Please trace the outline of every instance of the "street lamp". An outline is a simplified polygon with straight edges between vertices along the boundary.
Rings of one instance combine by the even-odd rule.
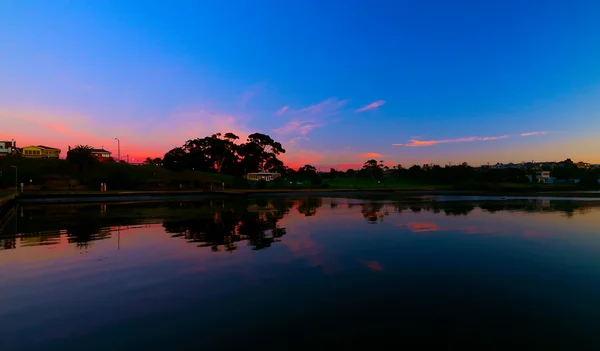
[[[114,139],[117,140],[118,144],[118,161],[122,160],[120,158],[120,140],[117,138]]]
[[[17,166],[11,165],[12,168],[15,168],[15,190],[18,191],[18,170]]]

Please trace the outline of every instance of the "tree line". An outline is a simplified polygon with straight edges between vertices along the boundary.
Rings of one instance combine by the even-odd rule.
[[[188,140],[181,146],[168,151],[162,159],[162,167],[173,170],[191,170],[209,172],[230,175],[238,175],[260,171],[285,173],[286,167],[278,156],[286,152],[280,143],[272,139],[269,135],[258,133],[250,134],[245,142],[239,143],[239,137],[233,133],[217,133],[210,136]],[[147,160],[147,163],[156,163],[157,160]]]
[[[278,157],[286,152],[281,143],[276,141],[268,135],[260,133],[251,133],[243,143],[238,135],[230,133],[216,133],[202,138],[190,139],[180,146],[168,151],[163,158],[149,158],[144,162],[149,165],[161,166],[169,170],[178,171],[182,170],[209,172],[240,177],[248,173],[257,172],[279,172],[286,181],[309,181],[312,185],[321,186],[325,179],[354,178],[364,178],[379,182],[395,179],[400,179],[416,183],[442,185],[474,182],[479,183],[529,183],[531,177],[535,182],[535,170],[525,168],[485,169],[472,167],[466,163],[442,166],[429,164],[413,166],[406,168],[399,164],[392,166],[386,165],[382,160],[368,159],[360,168],[341,171],[332,168],[327,172],[319,172],[315,166],[307,164],[295,170],[285,165]],[[600,176],[600,169],[580,169],[570,159],[561,161],[561,166],[552,169],[552,176],[558,179],[580,179],[582,185],[595,186]],[[79,166],[81,170],[97,161],[91,154],[91,146],[80,145],[67,152],[67,160]]]

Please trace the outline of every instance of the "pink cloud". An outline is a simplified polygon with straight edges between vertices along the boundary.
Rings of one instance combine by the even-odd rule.
[[[549,132],[543,131],[539,131],[535,132],[529,132],[520,134],[520,136],[524,137],[533,136],[544,135],[548,133]]]
[[[279,116],[283,115],[289,108],[289,106],[283,106],[282,108],[277,111],[276,111],[274,115]]]
[[[385,101],[383,100],[378,100],[376,101],[371,103],[355,111],[358,113],[373,109],[375,109],[385,104]]]
[[[375,159],[379,158],[383,156],[382,154],[373,152],[368,152],[370,153],[365,153],[357,155],[359,158],[368,159]]]
[[[439,144],[450,143],[475,142],[473,141],[488,141],[504,139],[511,137],[508,135],[501,135],[503,136],[481,137],[471,137],[451,139],[433,140],[419,141],[421,140],[410,140],[409,143],[403,144],[391,144],[395,146],[416,147],[431,146]]]
[[[283,126],[273,131],[279,134],[296,134],[305,135],[315,128],[322,126],[322,124],[318,124],[313,120],[292,120]]]

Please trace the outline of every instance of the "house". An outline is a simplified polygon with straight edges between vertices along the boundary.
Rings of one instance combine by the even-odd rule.
[[[27,146],[22,148],[22,156],[28,158],[34,158],[51,159],[49,158],[57,159],[60,157],[61,149],[40,145],[35,146]]]
[[[10,155],[14,155],[17,153],[16,142],[13,140],[9,141],[0,141],[0,157]]]
[[[94,149],[90,150],[91,154],[95,156],[100,162],[106,162],[111,161],[111,152],[108,151],[103,149]]]
[[[583,162],[580,162],[576,163],[576,165],[578,168],[588,169],[591,168],[591,164],[589,163]]]
[[[548,181],[550,177],[550,172],[548,171],[538,171],[540,172],[536,172],[536,178],[539,184],[540,183],[548,183]]]
[[[263,179],[266,181],[271,181],[280,177],[282,175],[278,173],[262,172],[258,172],[260,173],[248,173],[247,175],[247,179],[250,180],[257,180]]]

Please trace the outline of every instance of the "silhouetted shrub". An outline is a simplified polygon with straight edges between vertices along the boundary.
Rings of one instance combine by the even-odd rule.
[[[245,189],[249,188],[249,184],[247,179],[243,177],[239,176],[236,176],[234,179],[233,186],[234,188],[241,189]]]
[[[315,177],[311,179],[311,185],[315,186],[319,186],[323,184],[322,178],[318,177]]]
[[[266,188],[266,184],[267,184],[266,180],[262,179],[261,179],[257,181],[256,185],[257,189],[264,189]]]

